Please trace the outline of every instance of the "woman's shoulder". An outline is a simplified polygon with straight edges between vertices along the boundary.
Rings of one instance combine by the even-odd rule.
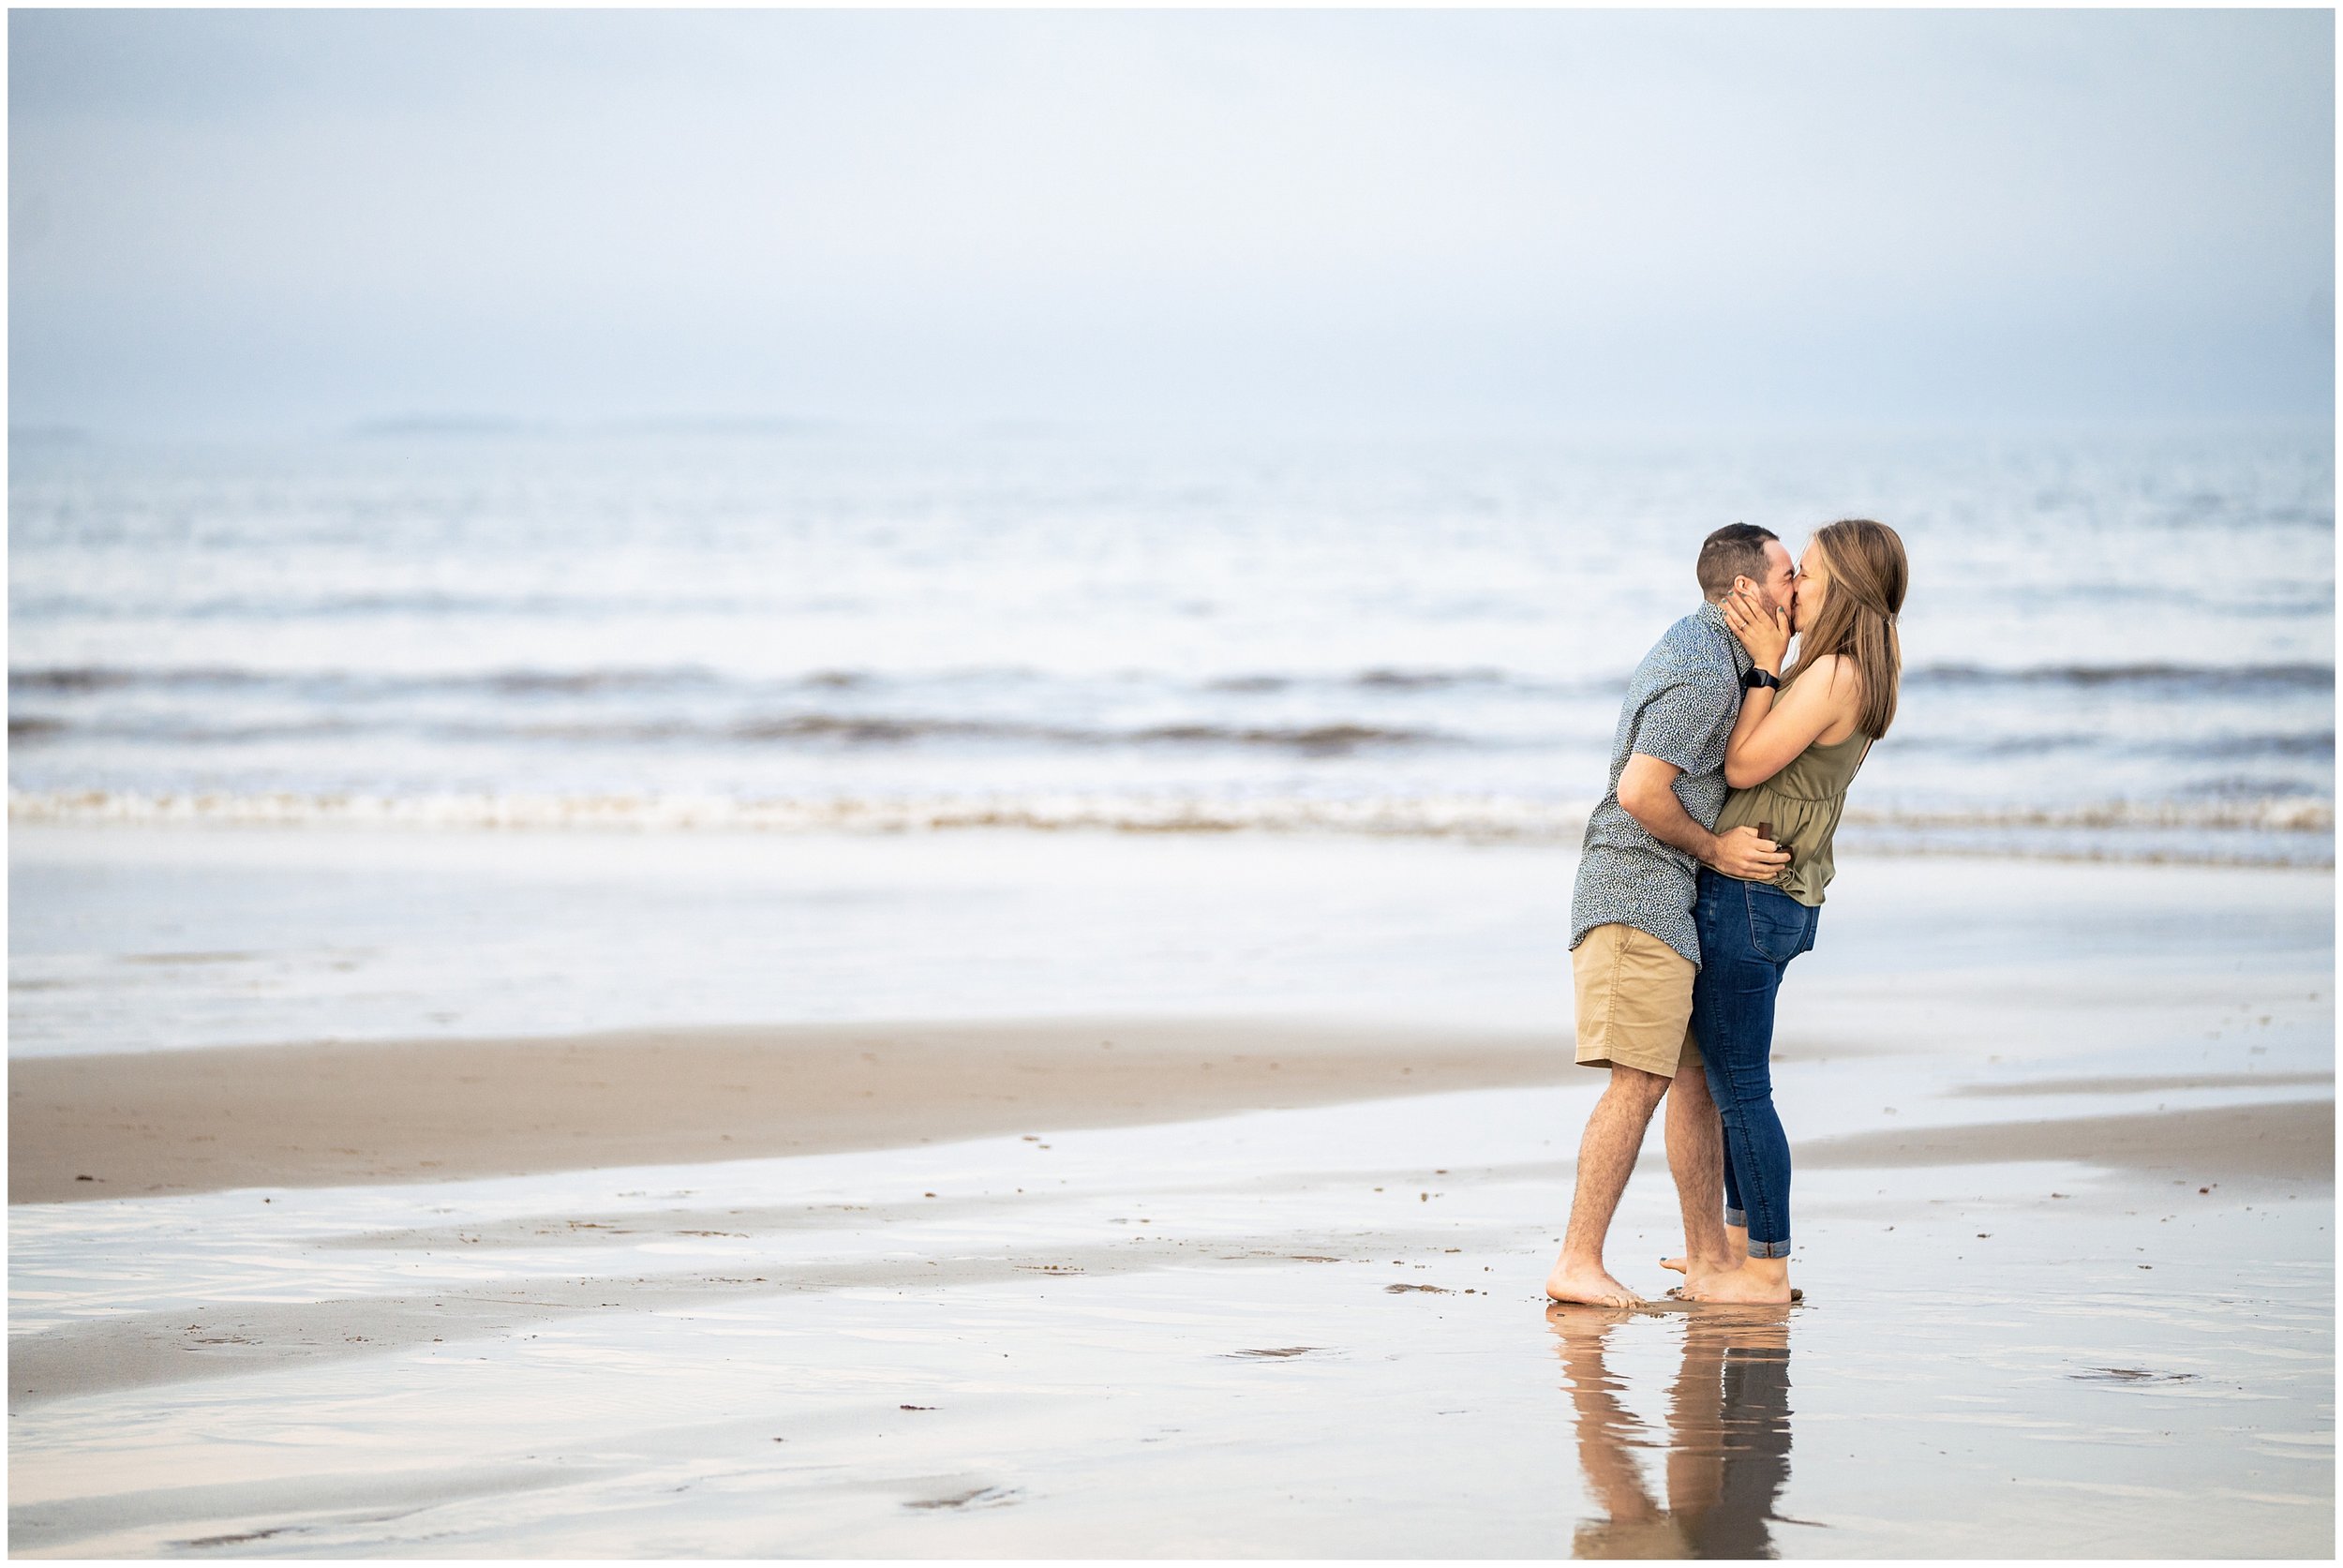
[[[1845,677],[1859,679],[1859,672],[1852,659],[1843,653],[1820,653],[1806,663],[1808,673],[1824,676],[1833,682]]]
[[[1819,654],[1807,664],[1802,673],[1819,682],[1822,691],[1834,699],[1842,701],[1860,701],[1863,682],[1861,669],[1851,657],[1838,653]]]

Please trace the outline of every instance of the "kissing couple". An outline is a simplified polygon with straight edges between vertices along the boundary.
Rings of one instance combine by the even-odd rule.
[[[1666,1098],[1665,1143],[1685,1227],[1682,1296],[1701,1302],[1789,1304],[1791,1156],[1769,1079],[1776,997],[1789,961],[1813,948],[1833,863],[1831,844],[1851,780],[1895,717],[1901,664],[1897,620],[1906,593],[1907,560],[1898,533],[1874,520],[1849,518],[1818,529],[1797,564],[1773,532],[1743,523],[1722,528],[1703,541],[1695,569],[1704,605],[1671,626],[1635,669],[1615,734],[1607,791],[1589,821],[1573,898],[1572,936],[1577,1063],[1610,1071],[1581,1141],[1568,1229],[1545,1292],[1557,1301],[1630,1307],[1642,1299],[1604,1268],[1604,1237],[1656,1107]]]

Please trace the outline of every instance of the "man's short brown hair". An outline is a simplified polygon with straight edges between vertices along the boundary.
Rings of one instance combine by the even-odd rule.
[[[1762,584],[1768,571],[1764,545],[1778,536],[1764,528],[1738,522],[1716,530],[1704,541],[1697,559],[1696,577],[1705,598],[1715,601],[1728,592],[1737,577],[1745,576]]]

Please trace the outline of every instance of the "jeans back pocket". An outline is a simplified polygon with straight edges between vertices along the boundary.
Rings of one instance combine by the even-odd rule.
[[[1752,947],[1758,955],[1776,964],[1783,964],[1811,945],[1812,926],[1808,908],[1784,893],[1765,884],[1743,884]]]

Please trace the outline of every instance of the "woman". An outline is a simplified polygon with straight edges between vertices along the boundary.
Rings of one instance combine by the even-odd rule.
[[[1814,534],[1800,560],[1790,611],[1763,612],[1754,601],[1728,598],[1722,608],[1759,670],[1779,678],[1778,689],[1761,685],[1748,693],[1728,744],[1724,777],[1732,789],[1714,830],[1754,824],[1793,856],[1772,884],[1739,881],[1702,869],[1694,912],[1702,947],[1692,1020],[1724,1130],[1728,1236],[1738,1266],[1688,1277],[1683,1294],[1705,1302],[1788,1303],[1790,1151],[1771,1095],[1769,1066],[1776,992],[1789,960],[1813,947],[1825,889],[1833,873],[1831,844],[1848,786],[1873,744],[1887,733],[1895,716],[1901,665],[1896,620],[1905,597],[1908,563],[1897,532],[1874,520],[1850,519],[1828,524]],[[1800,638],[1797,664],[1782,666],[1793,632]]]

